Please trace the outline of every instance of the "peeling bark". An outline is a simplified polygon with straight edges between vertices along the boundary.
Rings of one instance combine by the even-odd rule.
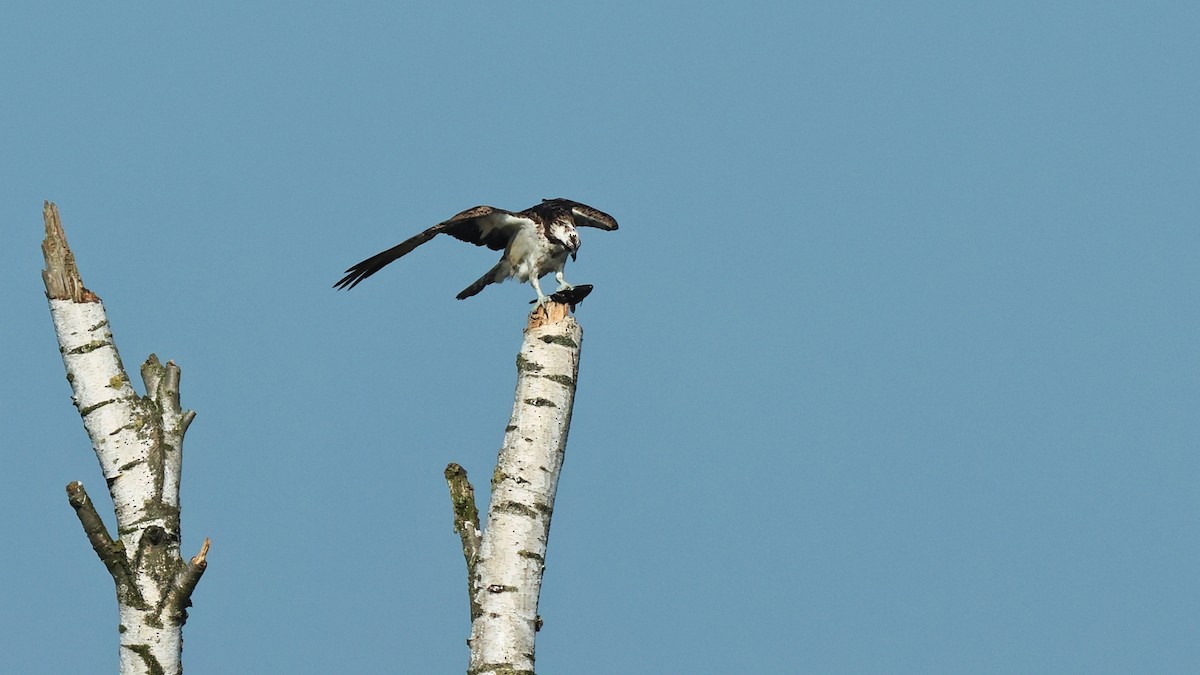
[[[483,536],[478,538],[478,519],[473,522],[477,548],[470,545],[464,530],[471,530],[470,519],[464,515],[475,509],[473,493],[462,469],[453,464],[446,470],[454,505],[456,530],[462,538],[468,571],[472,621],[468,675],[534,673],[534,637],[542,622],[537,612],[555,496],[566,445],[576,387],[582,330],[565,305],[554,303],[533,311],[517,361],[517,382],[513,410],[492,480],[492,497]],[[456,488],[454,481],[466,484],[466,488]],[[460,504],[469,499],[470,509]]]
[[[163,364],[152,354],[140,367],[146,395],[136,393],[118,354],[101,299],[84,286],[61,225],[56,205],[46,202],[44,210],[46,236],[42,246],[46,267],[43,273],[52,318],[73,399],[92,444],[112,498],[117,520],[117,538],[111,537],[81,482],[68,483],[67,494],[91,545],[115,581],[119,612],[120,674],[181,674],[182,629],[192,594],[205,568],[209,542],[206,538],[199,554],[186,562],[180,556],[179,484],[183,436],[195,413],[181,408],[179,396],[180,369],[171,361]]]

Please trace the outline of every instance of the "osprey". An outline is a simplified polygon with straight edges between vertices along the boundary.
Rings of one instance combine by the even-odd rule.
[[[532,283],[539,305],[549,301],[539,286],[539,278],[553,272],[559,284],[557,292],[573,288],[564,278],[563,270],[568,254],[573,261],[581,244],[576,226],[589,226],[611,231],[619,228],[616,220],[607,214],[584,204],[561,198],[544,200],[539,204],[518,213],[483,205],[466,210],[388,249],[362,261],[346,270],[346,275],[333,286],[337,289],[350,289],[388,264],[442,233],[448,234],[456,239],[503,252],[499,262],[481,277],[456,296],[460,300],[476,295],[488,285],[511,278]]]

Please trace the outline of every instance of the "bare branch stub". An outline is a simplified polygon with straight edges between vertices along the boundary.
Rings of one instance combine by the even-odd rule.
[[[207,556],[211,543],[210,538],[205,538],[200,550],[180,572],[167,598],[167,606],[180,626],[184,625],[188,617],[187,608],[192,606],[191,597],[207,567]]]
[[[474,592],[474,584],[478,555],[481,539],[480,521],[473,488],[463,467],[455,463],[450,463],[444,472],[451,498],[455,532],[460,535],[467,572],[468,593],[472,620],[478,614],[479,609]]]
[[[45,200],[43,214],[46,234],[42,244],[42,249],[46,267],[42,274],[48,297],[52,299],[71,300],[78,302],[99,302],[99,297],[83,285],[74,256],[68,245],[56,204]]]
[[[132,577],[122,544],[113,540],[82,483],[74,481],[65,486],[69,502],[73,508],[94,550],[112,576],[117,585],[127,587],[131,584]]]

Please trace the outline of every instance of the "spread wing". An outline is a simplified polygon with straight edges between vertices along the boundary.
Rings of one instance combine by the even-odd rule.
[[[585,204],[562,198],[555,199],[544,199],[540,205],[533,207],[528,211],[538,211],[550,213],[557,212],[567,212],[571,214],[574,225],[593,227],[609,231],[618,230],[618,222],[608,214]]]
[[[445,221],[431,227],[391,248],[366,259],[347,269],[345,276],[333,286],[337,289],[351,289],[364,279],[438,235],[444,233],[462,241],[496,250],[504,249],[520,226],[532,224],[528,219],[503,209],[482,205],[465,210]]]

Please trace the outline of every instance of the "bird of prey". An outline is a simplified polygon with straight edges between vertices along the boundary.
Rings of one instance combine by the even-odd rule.
[[[485,205],[468,209],[414,236],[347,269],[345,276],[333,286],[337,289],[350,289],[388,264],[410,252],[418,246],[443,233],[463,241],[503,252],[499,262],[486,273],[456,296],[460,300],[476,295],[488,285],[511,278],[532,283],[539,305],[549,301],[541,289],[538,279],[552,272],[559,284],[558,291],[574,288],[564,279],[564,266],[568,254],[573,261],[581,244],[576,226],[589,226],[611,231],[619,228],[614,217],[587,205],[566,199],[545,199],[539,204],[517,213]]]

